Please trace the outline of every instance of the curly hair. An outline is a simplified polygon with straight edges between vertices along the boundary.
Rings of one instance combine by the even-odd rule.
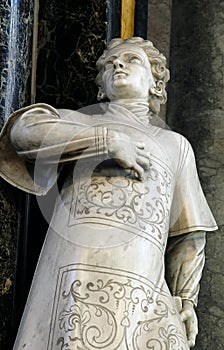
[[[99,92],[98,96],[100,100],[102,95],[103,85],[102,77],[104,69],[104,63],[106,55],[109,50],[119,45],[125,44],[127,43],[136,45],[142,49],[143,49],[147,56],[149,62],[151,66],[152,74],[154,78],[156,86],[149,91],[149,105],[150,109],[153,113],[158,114],[160,110],[160,105],[166,103],[167,99],[167,94],[165,88],[170,76],[169,71],[166,67],[166,60],[165,56],[156,49],[153,45],[151,41],[143,39],[139,37],[132,37],[127,39],[117,38],[113,39],[108,43],[107,47],[96,63],[99,72],[96,78],[96,84],[98,85],[100,94]]]

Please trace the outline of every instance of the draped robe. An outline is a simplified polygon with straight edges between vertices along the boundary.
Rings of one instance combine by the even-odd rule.
[[[2,149],[0,163],[1,175],[9,182],[25,191],[39,195],[46,194],[55,182],[63,164],[68,166],[67,177],[57,199],[54,212],[40,257],[14,348],[21,349],[73,350],[77,349],[134,350],[154,349],[159,350],[188,350],[184,325],[179,314],[182,300],[190,300],[197,306],[200,279],[204,263],[204,236],[199,232],[216,230],[216,224],[205,199],[198,179],[192,147],[184,137],[176,133],[143,123],[127,108],[110,103],[104,115],[88,115],[68,110],[55,110],[50,105],[39,104],[28,107],[13,114],[3,129],[1,140]],[[144,142],[146,151],[150,152],[150,166],[141,181],[133,171],[124,169],[109,157],[107,146],[107,130],[118,130],[134,140]]]

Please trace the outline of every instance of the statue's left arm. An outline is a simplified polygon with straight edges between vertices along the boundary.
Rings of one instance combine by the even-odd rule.
[[[185,324],[188,341],[190,347],[195,346],[195,341],[198,331],[198,326],[197,317],[195,311],[195,307],[197,306],[199,289],[205,258],[204,250],[205,244],[205,232],[199,231],[170,238],[168,241],[166,256],[166,278],[168,285],[176,303],[181,316]]]
[[[195,311],[197,305],[200,282],[205,260],[205,232],[217,230],[217,226],[202,190],[197,172],[194,154],[191,146],[187,140],[183,137],[178,136],[180,142],[178,147],[179,151],[175,185],[170,216],[170,228],[166,254],[166,279],[172,295],[173,295],[182,318],[185,323],[187,336],[190,348],[194,346],[197,333],[198,333],[197,318]]]

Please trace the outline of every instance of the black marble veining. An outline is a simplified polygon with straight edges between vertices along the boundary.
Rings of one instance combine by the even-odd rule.
[[[29,80],[31,69],[31,55],[33,20],[33,0],[1,0],[0,3],[0,99],[0,126],[2,126],[10,113],[28,103],[29,103]],[[11,349],[14,334],[15,316],[15,302],[14,293],[18,239],[21,235],[21,231],[23,211],[23,202],[21,192],[15,189],[4,181],[0,179],[0,228],[1,232],[0,239],[0,327],[0,349]]]
[[[107,0],[69,0],[64,1],[50,0],[40,0],[39,29],[39,48],[37,78],[37,102],[46,102],[57,107],[76,109],[85,105],[91,104],[96,102],[97,88],[94,82],[97,73],[95,65],[97,59],[102,52],[105,46],[106,32],[106,14]]]
[[[1,0],[0,7],[1,22],[0,23],[1,38],[0,43],[0,72],[1,76],[0,93],[0,113],[1,125],[7,119],[10,113],[22,106],[28,101],[29,89],[28,80],[30,76],[31,68],[31,53],[32,37],[33,15],[33,0]]]
[[[104,49],[106,34],[106,14],[107,0],[40,0],[39,23],[37,82],[37,102],[47,102],[57,107],[76,108],[96,102],[97,87],[94,82],[96,74],[95,62]],[[29,209],[22,193],[1,180],[0,201],[0,225],[1,229],[0,242],[0,267],[1,271],[0,284],[0,348],[11,349],[15,333],[24,303],[25,291],[29,286],[46,229],[40,214],[34,198],[31,198],[29,221],[24,220],[25,214]],[[30,104],[30,87],[33,17],[33,6],[34,0],[0,0],[0,73],[1,77],[0,92],[0,121],[2,126],[9,114],[20,107]],[[26,243],[24,239],[25,225],[27,229]]]

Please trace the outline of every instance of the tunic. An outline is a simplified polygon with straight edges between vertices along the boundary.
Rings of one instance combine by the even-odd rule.
[[[198,231],[211,231],[217,228],[202,191],[198,178],[192,148],[184,137],[171,131],[143,123],[131,112],[124,107],[111,103],[104,114],[91,116],[68,110],[56,110],[47,105],[38,104],[16,112],[9,120],[2,133],[2,147],[8,148],[7,157],[3,152],[0,164],[2,177],[23,190],[40,195],[45,194],[55,182],[62,165],[67,163],[68,173],[62,189],[58,194],[54,212],[40,257],[14,349],[37,350],[92,350],[96,349],[115,350],[184,350],[188,349],[184,325],[180,318],[181,300],[188,299],[196,305],[204,259],[204,241]],[[144,142],[145,148],[150,154],[150,166],[140,181],[134,172],[124,169],[107,155],[107,130],[118,130],[134,140]],[[15,160],[14,165],[17,169],[17,180],[9,164],[9,157]],[[165,253],[166,257],[166,274],[165,269]]]

